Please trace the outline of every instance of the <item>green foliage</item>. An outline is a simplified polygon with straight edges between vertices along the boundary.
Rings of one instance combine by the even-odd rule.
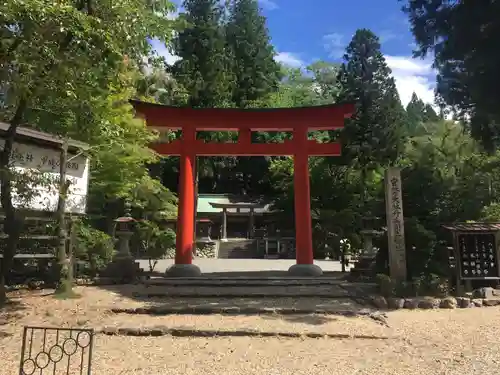
[[[395,164],[404,149],[404,136],[405,114],[399,98],[391,72],[380,49],[379,38],[368,29],[357,30],[346,50],[343,63],[340,70],[339,79],[342,89],[338,99],[340,101],[356,103],[356,112],[351,118],[347,120],[344,128],[340,133],[339,137],[343,147],[341,162],[351,164],[360,169],[369,170],[380,164]]]
[[[114,253],[114,242],[111,236],[94,228],[87,223],[83,222],[76,222],[74,228],[76,232],[76,237],[75,254],[76,259],[86,262],[89,267],[88,271],[91,276],[95,276],[101,270],[110,262]]]
[[[193,107],[215,107],[228,106],[231,100],[233,84],[233,77],[231,71],[231,59],[227,51],[224,31],[221,26],[223,11],[217,0],[184,0],[183,5],[185,12],[182,16],[189,26],[180,32],[174,41],[174,53],[181,58],[172,66],[171,70],[174,77],[189,93],[188,104]]]
[[[440,118],[430,104],[426,104],[413,92],[411,99],[406,108],[408,123],[408,132],[410,136],[416,135],[416,130],[422,126],[422,123],[427,123],[438,122]]]
[[[493,0],[477,2],[461,0],[454,1],[442,0],[429,1],[425,0],[407,0],[405,9],[411,23],[411,28],[418,46],[417,54],[423,56],[434,51],[434,61],[439,73],[437,91],[442,101],[446,104],[452,106],[455,111],[470,119],[474,137],[482,140],[483,144],[491,151],[498,145],[500,116],[498,86],[498,68],[500,61],[497,45],[497,35],[500,29],[500,2]]]
[[[386,298],[393,297],[398,297],[402,298],[409,297],[426,296],[445,297],[450,295],[451,290],[449,286],[449,282],[447,278],[434,274],[428,274],[414,278],[410,281],[405,281],[403,282],[397,281],[385,274],[377,274],[375,278],[379,293]]]
[[[254,0],[232,0],[229,10],[229,17],[226,27],[226,39],[233,58],[232,65],[232,71],[235,78],[232,100],[237,107],[248,107],[251,103],[259,100],[277,89],[280,76],[280,66],[274,59],[275,52],[273,47],[270,43],[270,39],[266,24],[266,19],[261,15],[258,2]]]
[[[138,223],[137,231],[141,242],[142,251],[149,261],[150,272],[153,272],[158,260],[164,258],[174,246],[176,237],[175,233],[171,228],[164,229],[160,229],[158,225],[153,222],[147,220],[143,220]]]
[[[481,213],[481,218],[483,221],[496,223],[500,222],[500,202],[496,202],[484,207]]]

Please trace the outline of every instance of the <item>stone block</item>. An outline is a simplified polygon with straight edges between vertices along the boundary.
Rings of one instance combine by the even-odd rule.
[[[483,300],[481,299],[473,299],[472,302],[473,305],[477,307],[482,307],[483,305]]]
[[[318,277],[323,275],[323,273],[322,269],[318,266],[314,264],[297,264],[293,265],[289,268],[288,273],[290,276],[303,277]]]
[[[168,277],[197,277],[201,276],[201,272],[200,268],[193,264],[175,264],[169,267],[168,267],[164,274]]]
[[[103,271],[100,275],[111,279],[116,282],[126,283],[130,283],[136,280],[140,274],[141,270],[138,263],[131,257],[116,257]]]
[[[405,299],[396,297],[392,297],[387,299],[387,304],[390,310],[391,309],[401,309],[403,308],[405,303]]]
[[[406,298],[404,302],[404,308],[407,309],[416,309],[418,308],[419,300],[418,298]]]
[[[418,308],[423,309],[436,309],[440,307],[441,301],[440,299],[429,297],[425,297],[427,298],[420,299],[420,301],[418,303]]]
[[[372,304],[379,309],[387,309],[388,307],[388,303],[385,297],[379,295],[375,295],[370,298]]]
[[[454,309],[457,307],[457,303],[458,304],[456,299],[452,297],[447,297],[443,299],[442,299],[440,304],[440,308],[447,309]]]
[[[488,299],[493,298],[497,295],[495,295],[496,290],[490,287],[483,287],[478,289],[477,289],[472,292],[472,298],[477,299],[479,298],[484,299]]]
[[[457,297],[457,303],[458,307],[463,308],[468,308],[470,307],[472,303],[470,298],[466,297]]]
[[[500,299],[496,298],[487,298],[483,299],[483,305],[486,306],[496,306],[500,305]]]

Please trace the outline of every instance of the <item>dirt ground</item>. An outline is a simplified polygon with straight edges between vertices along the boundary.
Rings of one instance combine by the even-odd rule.
[[[488,374],[500,371],[500,351],[497,339],[500,335],[500,308],[494,307],[456,310],[414,311],[402,310],[388,313],[389,328],[371,319],[362,317],[350,318],[336,315],[280,316],[195,316],[191,315],[161,316],[113,314],[108,310],[112,307],[139,307],[145,305],[144,301],[128,297],[120,290],[111,291],[94,287],[78,287],[79,299],[57,300],[47,291],[34,292],[13,297],[14,304],[0,312],[0,375],[18,374],[22,329],[26,325],[100,328],[106,326],[131,327],[151,327],[160,325],[172,328],[190,328],[226,331],[248,329],[260,331],[297,332],[313,332],[351,335],[349,339],[262,338],[258,337],[183,338],[169,337],[125,337],[96,335],[93,353],[92,374],[120,375],[125,374],[149,375],[178,374],[258,375],[277,374],[409,374],[415,372],[422,374]],[[296,302],[289,298],[274,302],[281,306]],[[304,303],[325,303],[308,298]],[[374,339],[358,339],[362,335],[372,335]]]

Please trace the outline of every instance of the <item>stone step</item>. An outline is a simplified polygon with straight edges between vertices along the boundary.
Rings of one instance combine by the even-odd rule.
[[[111,336],[116,336],[157,337],[162,336],[185,337],[200,337],[204,338],[213,337],[256,337],[301,338],[306,338],[341,339],[355,339],[378,340],[388,340],[392,337],[384,335],[371,335],[359,334],[361,335],[342,333],[312,332],[280,332],[256,330],[246,330],[242,329],[236,330],[215,330],[205,329],[205,330],[185,328],[173,328],[165,326],[159,327],[121,327],[112,326],[95,329],[95,333]]]
[[[205,285],[201,286],[183,285],[150,285],[142,287],[137,287],[133,293],[133,297],[150,298],[187,297],[208,297],[231,298],[253,298],[276,297],[292,297],[296,298],[303,297],[347,298],[350,294],[347,290],[338,285],[333,284],[331,285],[297,285],[293,286],[287,285],[251,286],[247,285],[229,286],[209,286]]]
[[[255,258],[257,253],[256,240],[250,240],[246,239],[244,240],[230,240],[226,242],[221,241],[219,244],[218,253],[218,258],[225,259],[247,259]]]
[[[218,286],[222,287],[255,286],[265,287],[284,286],[311,286],[334,285],[339,285],[344,283],[343,279],[333,278],[295,278],[291,279],[275,278],[250,278],[245,278],[153,278],[143,281],[143,285],[154,286]]]
[[[318,307],[313,306],[309,308],[275,308],[256,306],[212,306],[207,305],[203,306],[182,307],[162,306],[153,306],[133,308],[124,308],[116,307],[111,309],[112,313],[119,314],[144,315],[212,315],[216,314],[221,315],[309,315],[313,314],[326,315],[336,315],[349,317],[362,316],[385,315],[368,307],[364,307],[359,305]]]

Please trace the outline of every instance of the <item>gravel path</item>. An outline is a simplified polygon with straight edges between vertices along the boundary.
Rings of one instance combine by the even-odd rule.
[[[345,339],[291,339],[235,337],[231,338],[113,337],[97,335],[93,358],[93,374],[121,375],[126,374],[162,375],[175,374],[235,375],[300,374],[409,374],[417,371],[420,375],[435,374],[490,374],[500,371],[500,351],[497,338],[500,334],[500,326],[491,323],[500,321],[500,308],[494,307],[457,310],[417,311],[402,310],[388,313],[389,327],[384,327],[367,318],[349,318],[337,316],[293,316],[289,317],[271,316],[177,316],[159,317],[119,315],[109,314],[110,306],[131,307],[143,305],[118,294],[96,288],[77,288],[84,298],[61,301],[36,293],[23,296],[24,310],[19,308],[0,312],[0,374],[15,374],[18,366],[22,325],[33,325],[98,327],[102,325],[133,326],[145,326],[166,325],[170,327],[227,330],[244,328],[266,331],[345,333],[389,337],[381,340]]]

